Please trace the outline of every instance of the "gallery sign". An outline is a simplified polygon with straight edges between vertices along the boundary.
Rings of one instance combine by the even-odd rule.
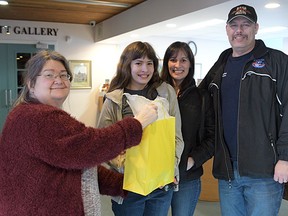
[[[56,28],[38,27],[30,27],[12,26],[0,25],[0,34],[6,34],[27,35],[47,36],[57,36],[58,30],[60,29]]]

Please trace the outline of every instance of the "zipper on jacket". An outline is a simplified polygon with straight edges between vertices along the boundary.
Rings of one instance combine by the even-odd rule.
[[[237,162],[238,172],[240,176],[239,161],[239,127],[240,111],[240,104],[241,94],[242,82],[245,78],[246,74],[245,73],[243,78],[242,79],[242,75],[239,81],[240,82],[239,86],[238,99],[237,116]],[[245,64],[244,69],[246,65],[247,64]],[[243,72],[243,69],[242,71],[241,75]]]
[[[252,71],[248,71],[244,73],[245,68],[247,67],[248,63],[252,61],[252,60],[250,56],[250,60],[247,61],[244,66],[241,73],[241,77],[239,81],[240,82],[238,96],[238,102],[237,119],[237,162],[238,172],[241,177],[240,171],[239,160],[239,147],[240,149],[239,140],[239,127],[240,111],[240,101],[241,97],[242,81],[244,81],[246,77],[247,76],[251,76],[253,74],[257,75],[258,74]],[[243,77],[242,75],[243,73]]]
[[[274,156],[274,163],[275,165],[277,161],[276,154],[275,146],[273,137],[271,133],[269,133],[270,144],[273,150]]]
[[[218,126],[219,136],[219,140],[220,138],[222,149],[223,147],[224,155],[225,165],[227,173],[228,180],[229,184],[229,188],[231,188],[232,187],[231,178],[228,167],[227,160],[227,152],[226,154],[224,143],[225,143],[223,139],[223,137],[220,132],[221,124],[220,126],[220,121],[218,121]],[[209,85],[209,89],[211,89],[213,85],[217,90],[218,92],[217,96],[218,106],[218,119],[220,115],[220,106],[219,108],[220,100],[220,93],[218,85],[215,83],[211,82]]]

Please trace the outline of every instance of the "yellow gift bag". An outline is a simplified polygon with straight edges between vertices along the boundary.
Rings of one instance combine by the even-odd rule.
[[[123,189],[134,192],[143,195],[147,195],[157,188],[173,182],[174,178],[175,150],[175,117],[167,116],[169,117],[159,119],[144,129],[142,139],[140,144],[131,148],[126,151]],[[134,113],[135,112],[131,105],[131,101],[128,101]],[[158,108],[158,113],[163,108]],[[138,100],[133,102],[139,102]]]

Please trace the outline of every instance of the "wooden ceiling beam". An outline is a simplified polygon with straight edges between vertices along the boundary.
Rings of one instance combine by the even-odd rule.
[[[52,22],[67,23],[84,24],[88,24],[92,19],[98,23],[103,21],[128,9],[127,8],[103,6],[87,4],[57,2],[53,0],[43,0],[39,1],[31,0],[10,0],[8,5],[4,6],[0,6],[0,19],[22,20],[29,21],[39,21]],[[114,2],[131,4],[134,6],[144,1],[142,0],[115,0],[109,2]]]

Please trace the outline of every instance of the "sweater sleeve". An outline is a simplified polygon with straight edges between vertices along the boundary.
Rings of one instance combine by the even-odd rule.
[[[33,105],[22,105],[9,115],[9,119],[2,137],[3,141],[9,142],[13,145],[32,157],[54,166],[67,169],[81,169],[91,167],[100,164],[113,158],[126,149],[140,143],[142,135],[142,127],[139,121],[133,118],[127,118],[112,125],[106,128],[98,129],[87,127],[72,117],[64,111],[47,105]]]
[[[123,197],[127,195],[127,191],[123,190],[123,181],[124,175],[115,171],[108,169],[103,166],[99,165],[101,166],[98,166],[98,181],[100,194],[105,195],[115,196],[119,196]]]

